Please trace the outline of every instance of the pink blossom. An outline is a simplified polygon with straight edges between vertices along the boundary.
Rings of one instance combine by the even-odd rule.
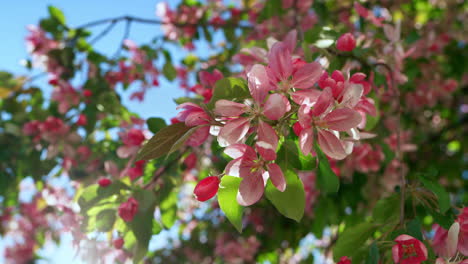
[[[305,155],[309,154],[312,150],[314,133],[314,128],[316,128],[318,133],[318,143],[325,154],[332,158],[340,160],[346,157],[350,152],[349,147],[349,143],[343,141],[337,136],[339,131],[348,131],[356,127],[361,121],[361,115],[356,111],[349,108],[340,108],[333,110],[331,110],[333,99],[330,88],[326,88],[318,98],[312,110],[309,105],[302,105],[299,110],[299,122],[302,128],[299,137],[299,143],[301,151]]]
[[[255,65],[248,74],[248,86],[254,103],[243,104],[225,100],[220,100],[216,102],[214,111],[218,115],[223,117],[227,120],[225,125],[221,128],[217,139],[219,144],[225,147],[240,142],[246,135],[249,131],[251,122],[259,120],[262,115],[271,120],[279,120],[286,112],[290,111],[291,107],[289,101],[284,95],[276,93],[268,95],[270,88],[268,79],[266,73],[265,67],[261,65]],[[242,117],[243,113],[249,117]],[[261,126],[270,126],[266,123]],[[272,129],[267,130],[272,132]]]
[[[235,160],[230,161],[226,167],[226,174],[229,175],[243,178],[240,184],[237,200],[240,205],[247,206],[254,204],[262,197],[266,181],[270,178],[274,186],[280,191],[284,191],[286,187],[286,184],[282,170],[277,164],[271,163],[262,156],[258,156],[253,148],[244,144],[233,144],[226,148],[224,152]]]
[[[191,127],[200,126],[189,138],[186,142],[187,145],[194,147],[199,146],[204,143],[207,139],[209,135],[209,125],[211,121],[211,117],[205,112],[203,108],[193,103],[187,102],[189,103],[184,103],[178,106],[177,109],[185,109],[177,114],[177,119],[180,121],[184,121],[187,126]]]
[[[464,256],[468,256],[468,207],[464,207],[458,217],[457,220],[460,226],[460,230],[458,244],[458,251],[464,255]]]
[[[280,91],[289,91],[290,88],[305,89],[310,88],[318,81],[322,74],[323,70],[318,62],[312,62],[314,63],[296,64],[295,68],[291,54],[291,47],[286,44],[288,43],[280,42],[276,42],[272,47],[268,54],[268,60],[267,75],[271,83],[277,87]]]
[[[132,197],[130,197],[127,201],[121,204],[118,209],[118,213],[121,218],[126,222],[128,222],[132,221],[136,213],[137,213],[139,204],[137,200]]]
[[[356,41],[354,37],[351,33],[346,33],[344,34],[338,38],[336,45],[337,49],[344,52],[349,52],[353,50],[356,46]]]
[[[439,257],[450,258],[454,256],[456,252],[459,238],[460,227],[459,223],[455,222],[448,231],[438,225],[435,225],[435,235],[433,240],[432,245],[434,251]]]
[[[408,235],[403,234],[399,236],[394,240],[397,244],[392,247],[392,253],[393,259],[396,264],[400,263],[403,264],[419,264],[423,261],[427,260],[428,253],[427,249],[423,243],[417,239]]]

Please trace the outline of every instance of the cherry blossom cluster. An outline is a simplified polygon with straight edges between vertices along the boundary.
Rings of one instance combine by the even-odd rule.
[[[307,63],[296,54],[297,33],[294,29],[282,42],[275,41],[264,58],[265,64],[256,64],[250,67],[246,75],[251,98],[238,102],[221,99],[216,102],[212,113],[193,103],[184,103],[178,107],[183,109],[177,117],[188,126],[199,126],[194,135],[190,137],[187,144],[191,146],[200,146],[209,136],[211,126],[215,128],[217,140],[220,146],[225,148],[225,153],[233,159],[225,169],[225,174],[243,178],[239,188],[238,203],[245,206],[254,204],[262,197],[266,180],[271,179],[273,185],[281,191],[285,190],[286,184],[282,170],[275,162],[279,140],[291,125],[299,138],[300,151],[305,155],[312,153],[315,140],[328,157],[338,160],[343,159],[351,153],[355,142],[362,137],[358,127],[365,127],[365,114],[375,115],[375,109],[372,99],[366,97],[372,87],[363,73],[356,73],[347,79],[340,71],[335,71],[329,76],[318,62]],[[219,182],[214,176],[201,181],[195,192],[199,199],[207,200],[216,193]],[[250,135],[256,135],[253,146],[244,143]]]

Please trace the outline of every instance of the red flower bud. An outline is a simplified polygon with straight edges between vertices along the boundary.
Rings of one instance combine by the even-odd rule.
[[[91,90],[86,89],[84,90],[83,91],[83,96],[87,97],[91,97],[93,93],[92,92]]]
[[[194,194],[195,194],[197,200],[202,202],[211,199],[217,192],[219,188],[220,179],[216,176],[210,176],[200,181],[196,186],[194,190]]]
[[[124,243],[124,239],[120,237],[120,238],[115,239],[113,242],[113,244],[116,249],[120,249],[122,248]]]
[[[98,180],[98,183],[100,187],[105,187],[109,186],[112,182],[110,179],[106,178],[102,178]]]
[[[336,46],[338,50],[342,51],[346,51],[348,52],[353,50],[356,46],[356,42],[354,36],[350,33],[344,33],[338,40]]]
[[[118,211],[119,216],[125,221],[128,222],[132,221],[134,217],[138,210],[138,201],[136,200],[132,197],[131,196],[128,200],[120,205]]]
[[[352,263],[350,259],[346,256],[342,256],[344,257],[341,257],[339,262],[336,264],[350,264]]]
[[[76,123],[79,126],[85,126],[87,123],[87,117],[85,115],[81,114],[80,114]]]

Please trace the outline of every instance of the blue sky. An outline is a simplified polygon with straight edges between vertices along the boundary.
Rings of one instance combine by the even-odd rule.
[[[24,0],[22,1],[0,1],[0,10],[5,10],[0,17],[0,30],[3,34],[0,52],[0,70],[5,70],[20,74],[28,74],[27,70],[20,64],[20,60],[27,57],[24,40],[27,33],[25,25],[38,23],[39,19],[47,16],[47,5],[53,5],[63,10],[68,24],[72,27],[96,20],[124,15],[132,15],[145,18],[155,19],[155,6],[158,1],[101,0],[97,1],[83,0],[77,1],[43,0]],[[182,96],[183,92],[174,84],[161,81],[161,87],[150,89],[144,103],[132,102],[128,101],[128,93],[123,96],[124,102],[131,110],[145,117],[160,116],[168,119],[176,114],[175,105],[171,98]],[[114,54],[123,36],[124,22],[116,26],[113,31],[95,45],[96,49],[107,54]],[[154,36],[162,34],[158,25],[152,25],[132,23],[130,38],[138,43],[148,43]],[[99,33],[106,25],[92,28],[93,32]],[[40,86],[49,89],[45,83],[45,78],[37,82]],[[167,1],[173,6],[177,1]]]

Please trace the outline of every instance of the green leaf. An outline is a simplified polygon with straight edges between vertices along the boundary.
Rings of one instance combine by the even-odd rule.
[[[218,202],[221,209],[229,220],[239,232],[242,232],[242,220],[243,212],[244,208],[237,203],[237,194],[240,183],[242,179],[238,177],[228,176],[223,176],[221,179],[220,187],[218,191]]]
[[[99,212],[96,217],[96,229],[102,232],[106,232],[111,231],[116,220],[116,211],[113,209],[106,209]]]
[[[245,99],[250,97],[250,93],[247,84],[245,80],[240,78],[228,77],[217,81],[214,88],[213,95],[210,101],[207,105],[211,110],[215,106],[215,102],[222,99],[231,100],[238,100]]]
[[[52,6],[48,6],[48,10],[51,17],[53,18],[58,22],[63,25],[65,25],[66,19],[65,21],[65,17],[62,11],[56,7]]]
[[[173,145],[188,132],[190,131],[191,127],[188,127],[182,122],[173,124],[159,130],[143,147],[138,154],[136,160],[144,160],[155,159],[171,153],[169,152],[173,149]]]
[[[317,143],[315,143],[315,151],[316,151],[319,164],[318,163],[317,178],[317,183],[320,189],[328,193],[334,193],[338,192],[339,186],[339,180],[338,178],[331,168],[328,160],[325,154],[321,150]]]
[[[373,218],[375,222],[380,223],[387,223],[393,221],[398,220],[399,218],[400,199],[399,194],[394,194],[386,198],[382,199],[381,199],[377,202],[373,210]]]
[[[161,215],[161,221],[163,225],[167,228],[171,228],[174,224],[177,218],[176,216],[177,210],[177,192],[173,191],[171,191],[171,193],[162,201],[160,205]]]
[[[78,203],[82,211],[85,211],[100,201],[113,195],[119,194],[122,189],[128,189],[128,186],[123,183],[119,181],[113,181],[112,184],[106,187],[101,187],[96,184],[91,185],[82,190],[80,195],[78,195]]]
[[[148,128],[152,133],[156,133],[163,128],[167,126],[165,120],[161,118],[150,118],[146,121],[147,123]]]
[[[376,228],[372,223],[364,222],[354,226],[345,229],[345,231],[339,235],[339,237],[333,251],[334,260],[337,262],[342,256],[347,256],[352,259],[354,255],[358,253],[358,250],[369,238],[375,232]]]
[[[366,260],[365,264],[378,264],[379,262],[380,255],[379,254],[379,250],[377,246],[376,242],[373,242],[370,247],[368,256]]]
[[[299,170],[303,167],[299,158],[299,150],[296,144],[293,140],[286,140],[281,146],[279,150],[278,150],[276,162],[279,165],[283,168],[288,169],[299,169]]]
[[[299,222],[303,216],[304,212],[305,204],[305,194],[303,184],[301,180],[298,177],[296,173],[290,170],[285,170],[284,174],[286,182],[286,188],[284,192],[281,192],[268,180],[265,191],[266,196],[272,203],[277,209],[280,213],[289,218]]]
[[[446,192],[444,188],[434,181],[428,179],[422,176],[419,177],[419,178],[425,187],[434,193],[438,199],[439,207],[439,209],[441,213],[445,213],[450,207],[450,197],[448,193]]]
[[[406,230],[407,228],[407,230],[406,234],[414,237],[418,239],[419,240],[423,241],[423,235],[421,229],[421,225],[420,221],[416,218],[407,223]]]
[[[136,246],[134,250],[134,263],[139,263],[147,253],[148,249],[149,242],[153,233],[152,232],[155,206],[156,204],[156,199],[154,193],[150,191],[146,190],[138,190],[134,192],[134,198],[139,202],[138,211],[133,220],[127,224],[130,228],[134,235],[136,239]]]
[[[173,65],[170,61],[167,61],[164,65],[162,71],[164,75],[169,81],[173,81],[177,76],[177,72]]]
[[[182,147],[183,147],[184,144],[193,133],[202,126],[205,126],[203,125],[199,126],[193,127],[189,130],[181,137],[176,141],[170,149],[168,155],[176,151]]]

